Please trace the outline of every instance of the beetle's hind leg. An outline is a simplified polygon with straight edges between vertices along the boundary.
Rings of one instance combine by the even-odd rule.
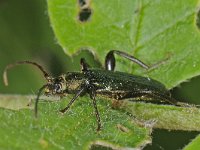
[[[130,60],[135,63],[146,69],[149,69],[149,66],[144,63],[135,57],[128,54],[124,52],[117,50],[112,50],[108,52],[105,59],[105,69],[107,70],[114,71],[115,67],[115,59],[114,54],[116,54],[120,56]]]
[[[95,96],[96,96],[95,92],[92,92],[90,95],[91,98],[93,103],[94,108],[97,121],[97,131],[100,131],[101,127],[101,121],[99,113],[96,102],[96,100]]]

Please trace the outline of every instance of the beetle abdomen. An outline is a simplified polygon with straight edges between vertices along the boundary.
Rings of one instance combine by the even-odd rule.
[[[94,85],[97,94],[106,97],[118,100],[128,99],[145,100],[151,100],[153,99],[166,101],[170,101],[170,92],[166,89],[164,85],[159,82],[155,80],[150,78],[133,75],[121,72],[106,71],[100,70],[89,70],[87,73],[88,81],[89,79],[90,83]]]

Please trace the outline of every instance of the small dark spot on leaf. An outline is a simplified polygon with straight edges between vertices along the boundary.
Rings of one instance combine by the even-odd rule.
[[[197,12],[196,19],[196,25],[199,30],[200,30],[200,7]]]
[[[138,14],[141,10],[141,8],[137,8],[134,12],[136,14]]]
[[[84,0],[78,0],[80,7],[84,7],[82,6],[86,5],[86,1]]]
[[[92,13],[91,9],[89,8],[86,8],[82,9],[79,13],[79,19],[81,22],[85,22],[89,20]]]
[[[84,22],[88,21],[91,17],[92,11],[90,7],[90,0],[78,0],[79,8],[80,9],[78,15],[78,20],[82,22]]]

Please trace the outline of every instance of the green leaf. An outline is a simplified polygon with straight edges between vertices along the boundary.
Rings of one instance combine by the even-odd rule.
[[[165,105],[161,105],[142,103],[137,103],[125,101],[119,105],[114,101],[103,99],[97,99],[98,108],[101,116],[102,130],[97,134],[96,129],[97,125],[92,103],[89,97],[85,97],[79,98],[65,115],[59,113],[59,110],[65,107],[71,97],[68,97],[61,101],[55,101],[55,97],[48,100],[40,100],[39,107],[39,117],[34,119],[33,104],[31,101],[35,96],[4,95],[0,95],[1,102],[0,107],[1,122],[0,127],[0,147],[5,149],[9,148],[16,149],[26,149],[31,148],[36,149],[40,148],[57,149],[63,149],[67,147],[69,149],[80,149],[82,148],[87,149],[91,147],[98,147],[98,146],[116,149],[127,147],[133,148],[142,147],[151,141],[150,134],[152,128],[158,128],[174,130],[200,131],[200,110],[196,108],[185,108]],[[119,108],[115,106],[121,106]]]
[[[1,95],[0,99],[9,99],[11,108],[9,109],[0,108],[1,120],[0,129],[0,147],[3,149],[64,149],[88,149],[93,146],[97,146],[108,147],[115,149],[119,149],[127,147],[140,147],[146,145],[151,140],[149,135],[151,131],[149,128],[145,128],[141,127],[132,121],[131,117],[125,113],[121,113],[118,111],[111,109],[111,103],[108,101],[98,101],[98,106],[101,116],[101,120],[103,127],[100,132],[96,132],[97,125],[92,104],[88,97],[81,98],[81,100],[76,102],[68,112],[63,115],[57,111],[65,107],[68,102],[62,101],[40,101],[39,106],[39,115],[38,119],[34,118],[33,114],[32,106],[28,106],[31,108],[27,110],[27,104],[31,104],[27,97],[21,96],[11,96]],[[15,103],[15,98],[20,98],[22,103],[26,108],[21,109],[17,110],[10,110],[13,108],[11,103]],[[26,105],[24,105],[25,100],[27,100]],[[69,97],[66,99],[70,99]]]
[[[195,139],[191,141],[188,145],[184,147],[184,150],[196,150],[200,149],[200,135],[198,135]]]
[[[0,107],[9,109],[13,110],[17,110],[26,108],[30,108],[31,107],[27,105],[32,101],[31,100],[32,98],[33,100],[35,96],[31,95],[33,96],[28,95],[30,96],[26,96],[14,95],[15,94],[11,95],[4,95],[0,94]],[[29,99],[29,103],[28,102]]]
[[[162,105],[154,104],[148,103],[150,104],[135,102],[135,103],[128,101],[123,101],[123,104],[120,105],[120,108],[134,116],[135,118],[136,119],[140,121],[143,120],[143,122],[154,122],[153,128],[158,128],[162,129],[175,130],[196,131],[200,131],[200,109],[192,106],[188,107],[180,107],[169,105]]]
[[[123,1],[116,0],[104,1],[92,0],[90,6],[92,13],[89,21],[84,22],[76,21],[81,10],[77,1],[57,0],[48,0],[48,6],[51,23],[59,43],[61,44],[67,54],[72,54],[79,49],[88,48],[95,53],[97,58],[102,62],[109,49],[120,49],[136,56],[148,64],[155,64],[161,61],[156,68],[149,72],[145,72],[137,67],[133,67],[129,61],[117,58],[121,63],[117,64],[119,70],[138,74],[147,75],[162,82],[169,88],[173,87],[189,78],[199,74],[199,32],[194,23],[196,14],[196,9],[197,1],[140,1],[127,0]],[[172,106],[165,106],[150,104],[131,103],[131,105],[125,106],[126,111],[116,110],[112,110],[109,102],[100,100],[98,105],[101,115],[104,127],[98,135],[95,131],[96,123],[92,106],[88,101],[89,98],[80,98],[68,113],[63,116],[57,112],[66,105],[64,101],[60,102],[51,102],[39,103],[40,115],[38,119],[34,121],[32,110],[27,109],[29,101],[24,97],[6,97],[1,97],[0,110],[1,120],[0,129],[0,147],[6,149],[39,149],[43,148],[56,149],[63,149],[67,147],[70,149],[80,149],[82,145],[86,149],[94,143],[107,147],[117,148],[130,147],[138,147],[143,146],[150,141],[150,129],[138,126],[135,121],[143,126],[147,126],[168,129],[195,130],[199,131],[199,110],[195,108],[180,108]],[[21,40],[29,46],[21,45],[17,48],[23,47],[28,50],[31,47],[29,39]],[[128,112],[135,117],[134,122],[132,118],[125,113]],[[22,27],[12,23],[8,25],[18,27],[15,29]],[[23,33],[19,30],[15,30],[19,35]],[[16,43],[19,39],[15,35]],[[6,33],[9,30],[1,30]],[[20,81],[20,87],[24,88]],[[5,29],[10,26],[4,25]],[[21,14],[26,16],[26,12]],[[27,16],[32,21],[32,17]],[[32,35],[37,35],[35,31]],[[9,49],[13,53],[13,48]],[[4,22],[5,18],[0,22]],[[36,82],[31,78],[32,82]],[[21,73],[23,78],[24,73]],[[42,40],[37,38],[40,42]],[[19,54],[19,51],[15,51]]]
[[[107,52],[111,49],[116,49],[125,51],[135,56],[150,65],[157,64],[155,68],[148,72],[145,72],[138,67],[133,67],[131,63],[118,58],[118,61],[123,62],[117,64],[119,70],[143,75],[145,74],[164,83],[169,88],[174,87],[190,78],[191,78],[200,74],[200,40],[199,31],[194,23],[196,20],[197,0],[189,0],[175,1],[171,0],[167,1],[155,1],[145,0],[141,1],[125,0],[108,0],[94,0],[87,5],[81,6],[77,1],[61,0],[48,0],[48,11],[50,18],[51,24],[59,43],[67,54],[72,54],[79,49],[86,47],[95,53],[97,58],[102,62],[104,62],[104,58]],[[91,10],[91,15],[88,21],[82,22],[79,21],[78,17],[81,11],[83,11],[83,7]]]

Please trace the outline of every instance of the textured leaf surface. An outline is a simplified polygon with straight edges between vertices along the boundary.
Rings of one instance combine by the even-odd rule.
[[[200,135],[198,135],[195,139],[190,142],[184,149],[185,150],[196,150],[200,149],[200,143],[199,145],[200,141]]]
[[[96,0],[92,0],[86,7],[92,10],[92,13],[88,21],[84,22],[80,22],[78,18],[82,7],[77,1],[59,0],[48,0],[48,12],[50,17],[50,21],[58,41],[66,53],[70,55],[83,48],[89,48],[103,64],[105,55],[109,50],[114,49],[122,50],[135,56],[146,63],[150,65],[156,64],[154,69],[147,71],[143,70],[136,65],[134,65],[128,61],[117,57],[117,70],[145,76],[148,76],[164,83],[169,89],[191,78],[200,74],[200,39],[199,30],[197,27],[199,19],[199,15],[196,15],[198,6],[198,0],[168,1],[152,1],[146,0],[140,1],[124,0],[112,0],[108,1],[104,0],[100,1]],[[191,120],[192,115],[200,111],[196,109],[190,109],[178,108],[171,106],[164,106],[136,104],[129,107],[125,107],[133,115],[148,122],[149,118],[155,119],[157,122],[156,126],[161,128],[176,129],[179,127],[184,130],[194,130],[195,126],[199,127],[198,123],[199,119],[198,115]],[[163,119],[163,122],[157,121],[157,119]],[[171,126],[169,128],[167,121],[169,121]],[[137,113],[139,112],[143,112],[142,109],[146,113]],[[149,115],[148,118],[145,114]],[[193,122],[195,120],[197,124]]]
[[[176,130],[195,131],[200,131],[200,109],[195,107],[180,107],[169,105],[160,105],[152,104],[140,103],[136,103],[124,101],[124,104],[121,105],[121,108],[124,108],[126,112],[128,112],[132,114],[137,119],[141,121],[141,120],[149,122],[154,122],[153,126],[154,128],[158,128],[172,130]]]
[[[13,96],[5,95],[0,95],[1,102],[0,105],[0,115],[2,122],[0,125],[0,147],[5,149],[9,148],[16,149],[29,149],[30,147],[34,149],[42,148],[55,149],[65,149],[66,147],[69,149],[87,149],[95,145],[99,145],[105,147],[110,147],[114,149],[125,148],[125,147],[134,148],[144,146],[151,141],[150,135],[152,127],[157,128],[173,130],[200,131],[199,121],[200,111],[196,108],[181,108],[173,106],[139,103],[129,102],[125,101],[119,105],[121,108],[116,107],[113,109],[116,104],[104,99],[98,99],[98,107],[99,109],[103,127],[99,133],[96,132],[97,125],[92,104],[88,96],[79,99],[66,114],[62,115],[57,111],[65,107],[71,97],[68,97],[62,101],[51,101],[56,98],[49,100],[41,100],[39,104],[39,117],[34,119],[33,104],[30,103],[34,96],[21,96],[17,95]]]
[[[121,113],[115,110],[111,109],[111,104],[106,101],[101,101],[99,105],[98,105],[101,116],[103,126],[102,130],[98,134],[96,131],[96,121],[95,116],[93,113],[93,108],[89,98],[87,97],[82,98],[81,101],[77,101],[73,107],[67,113],[63,115],[58,112],[58,110],[66,106],[66,99],[62,101],[56,102],[48,101],[41,101],[39,105],[39,117],[36,119],[33,114],[34,114],[32,109],[27,109],[27,104],[31,104],[27,97],[19,96],[17,97],[21,99],[21,104],[20,108],[24,108],[16,111],[17,107],[13,108],[12,103],[16,103],[15,101],[17,96],[9,96],[1,95],[1,100],[4,96],[9,102],[10,109],[0,108],[1,121],[0,128],[0,147],[3,149],[64,149],[87,149],[94,145],[100,145],[104,147],[108,147],[116,149],[128,147],[139,147],[149,143],[151,139],[149,135],[150,131],[148,128],[144,128],[137,125],[133,122],[130,116],[125,113]],[[26,105],[25,100],[27,100]],[[21,107],[24,106],[25,108]]]
[[[84,22],[79,22],[78,17],[79,13],[81,10],[80,4],[76,1],[60,0],[48,0],[48,10],[52,26],[59,43],[67,54],[71,54],[81,48],[86,47],[93,51],[100,60],[102,62],[104,62],[104,58],[107,52],[111,49],[115,49],[122,50],[134,55],[148,64],[152,65],[158,63],[157,67],[146,74],[147,75],[162,82],[169,88],[176,86],[180,83],[200,74],[200,38],[198,29],[196,25],[197,0],[169,1],[152,1],[146,0],[142,1],[124,0],[109,0],[111,1],[103,0],[102,1],[92,0],[88,7],[93,11],[88,21]],[[143,74],[144,76],[144,70],[139,69],[138,67],[133,67],[131,63],[120,59],[121,63],[117,64],[119,70],[124,71],[128,71],[132,73]]]

